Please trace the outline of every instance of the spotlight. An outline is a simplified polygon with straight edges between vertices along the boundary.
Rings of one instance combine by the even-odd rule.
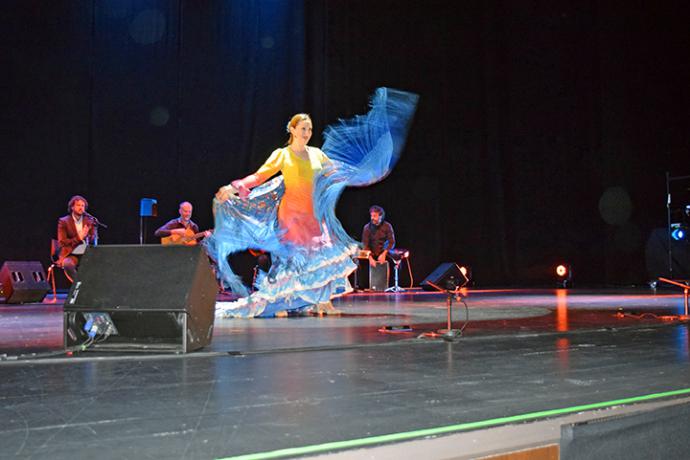
[[[561,287],[565,288],[572,284],[572,267],[567,264],[560,264],[556,266],[555,271],[558,283]]]
[[[687,235],[685,229],[681,227],[677,227],[672,230],[671,235],[672,238],[677,241],[681,241],[685,239]]]
[[[468,286],[472,284],[473,280],[471,267],[462,265],[459,268],[460,273],[466,278]]]

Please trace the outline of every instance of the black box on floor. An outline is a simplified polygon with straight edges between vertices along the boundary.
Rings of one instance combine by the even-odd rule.
[[[49,289],[49,287],[42,264],[37,261],[6,261],[0,270],[0,282],[5,299],[5,303],[13,304],[28,303],[37,303],[43,300]]]
[[[89,349],[115,351],[166,351],[186,353],[208,345],[212,339],[216,297],[218,286],[205,251],[199,246],[121,245],[91,247],[81,259],[78,276],[71,288],[64,305],[64,342],[66,347],[89,343]],[[98,336],[90,343],[85,326],[92,317],[111,322],[112,328],[95,326],[93,330]]]

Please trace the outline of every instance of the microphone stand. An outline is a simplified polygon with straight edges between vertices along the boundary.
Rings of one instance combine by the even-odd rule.
[[[96,225],[107,229],[108,227],[107,225],[102,223],[94,216],[90,214],[85,212],[85,216],[86,215],[92,219]]]
[[[107,225],[100,222],[96,217],[92,215],[87,212],[83,213],[87,216],[91,218],[96,227],[101,227],[107,229],[108,227]],[[98,245],[98,232],[95,232],[95,237],[93,243],[94,247]]]
[[[447,297],[447,328],[439,330],[438,332],[444,340],[453,340],[461,335],[462,331],[461,329],[452,329],[452,323],[451,310],[453,297],[455,297],[459,300],[461,296],[457,287],[454,291],[448,290],[446,291]]]
[[[467,305],[464,300],[464,296],[460,291],[467,283],[470,280],[461,272],[465,282],[457,281],[453,275],[447,282],[445,286],[447,314],[447,328],[429,332],[422,333],[418,338],[437,338],[439,337],[445,341],[453,342],[457,338],[461,336],[469,321],[469,314]],[[461,301],[465,305],[466,311],[466,318],[465,323],[461,329],[452,329],[452,301],[454,296],[457,301]]]

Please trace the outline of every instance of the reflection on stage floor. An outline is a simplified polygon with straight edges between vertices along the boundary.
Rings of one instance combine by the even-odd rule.
[[[676,318],[683,312],[683,295],[672,290],[626,289],[580,290],[470,289],[457,296],[413,290],[402,293],[354,293],[333,302],[341,315],[256,319],[216,319],[212,345],[194,353],[180,354],[83,352],[67,355],[63,348],[63,310],[61,304],[0,305],[0,434],[1,456],[68,458],[86,450],[114,457],[215,458],[288,449],[286,456],[332,452],[345,447],[364,447],[422,437],[421,429],[438,436],[475,422],[505,420],[484,426],[510,425],[510,417],[569,408],[655,394],[663,399],[683,396],[690,380],[688,324]],[[420,338],[421,334],[446,327],[449,302],[453,327],[463,331],[455,340]]]

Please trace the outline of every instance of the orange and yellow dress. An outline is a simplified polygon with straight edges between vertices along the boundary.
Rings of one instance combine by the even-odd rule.
[[[294,153],[288,146],[274,151],[263,165],[259,168],[255,174],[262,184],[280,171],[282,174],[285,191],[278,208],[278,220],[280,227],[284,232],[282,236],[284,240],[300,246],[309,246],[316,242],[322,235],[322,228],[314,216],[313,193],[315,176],[320,173],[328,159],[320,149],[313,147],[307,147],[308,158],[303,158]]]

